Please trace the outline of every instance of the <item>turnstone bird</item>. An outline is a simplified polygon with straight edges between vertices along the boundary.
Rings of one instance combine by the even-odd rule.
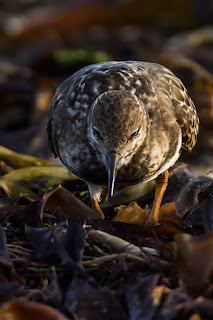
[[[168,69],[158,64],[135,61],[124,61],[118,62],[112,61],[86,66],[64,81],[58,88],[50,106],[47,129],[51,148],[54,154],[59,157],[63,165],[74,175],[85,181],[88,185],[93,207],[103,215],[98,203],[103,189],[108,183],[108,200],[112,196],[115,182],[121,185],[131,185],[157,178],[157,184],[154,205],[148,221],[149,224],[158,224],[158,213],[163,195],[167,186],[168,176],[168,169],[179,159],[181,148],[191,150],[195,145],[198,132],[199,121],[194,104],[182,82]]]

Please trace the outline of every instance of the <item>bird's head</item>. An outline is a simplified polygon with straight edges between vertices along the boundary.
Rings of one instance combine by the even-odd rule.
[[[147,114],[142,102],[136,96],[133,91],[115,90],[111,90],[103,93],[97,98],[91,108],[88,120],[89,135],[92,145],[101,153],[103,161],[107,167],[108,175],[108,197],[109,201],[113,194],[115,178],[119,167],[128,163],[143,141],[145,137],[147,122]]]

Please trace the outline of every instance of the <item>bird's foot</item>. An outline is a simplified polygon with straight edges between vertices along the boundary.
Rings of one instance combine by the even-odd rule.
[[[98,202],[97,199],[92,199],[92,208],[95,212],[99,214],[99,215],[102,219],[106,219],[105,218],[104,214],[100,207]]]
[[[165,171],[157,177],[156,182],[155,198],[154,201],[152,209],[146,222],[146,225],[149,226],[154,226],[159,224],[159,214],[160,212],[162,199],[168,184],[169,173],[167,169],[166,171]]]
[[[153,206],[152,210],[147,211],[149,212],[145,225],[148,226],[155,226],[159,224],[159,220],[160,212],[162,207],[157,208]]]

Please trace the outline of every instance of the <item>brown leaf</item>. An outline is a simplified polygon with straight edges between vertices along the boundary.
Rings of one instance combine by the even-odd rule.
[[[180,271],[181,276],[186,287],[191,290],[193,290],[189,292],[192,294],[198,294],[209,287],[213,274],[213,257],[212,253],[213,241],[213,230],[203,236],[195,237],[185,233],[181,234],[176,234],[175,237],[177,254],[176,259],[177,265]]]
[[[68,310],[74,315],[73,318],[78,319],[94,320],[92,319],[101,320],[126,320],[127,318],[126,313],[113,292],[113,291],[108,288],[104,287],[99,289],[99,288],[92,287],[89,283],[79,278],[75,277],[72,282],[66,294],[65,304]]]
[[[0,280],[0,301],[5,301],[10,300],[11,296],[16,292],[17,288],[19,288],[24,285],[25,285],[25,279],[21,276],[17,274],[12,263],[10,256],[7,249],[6,242],[6,237],[2,226],[0,224],[0,265],[1,269]]]
[[[46,320],[68,320],[68,318],[58,311],[50,306],[35,302],[30,302],[28,301],[24,298],[16,298],[5,304],[1,306],[0,314],[0,318],[2,319],[13,320]]]
[[[54,261],[56,264],[58,260],[63,264],[70,265],[77,270],[81,270],[82,266],[80,265],[80,261],[82,257],[84,246],[84,239],[86,238],[87,234],[85,230],[81,225],[74,223],[68,223],[68,225],[64,222],[62,222],[50,228],[35,228],[30,226],[26,226],[26,235],[32,245],[34,249],[45,261],[50,262]]]
[[[130,315],[130,319],[139,319],[150,320],[155,318],[157,310],[164,294],[170,292],[167,287],[168,291],[164,288],[163,290],[158,288],[157,284],[159,281],[159,275],[151,275],[143,278],[139,281],[137,285],[129,286],[127,290],[127,302]]]
[[[160,208],[159,213],[159,226],[156,226],[156,230],[158,234],[173,234],[177,232],[177,228],[181,227],[182,219],[179,214],[176,208],[174,203],[167,203]],[[113,221],[128,223],[133,224],[145,225],[149,214],[150,214],[151,210],[147,211],[138,206],[136,202],[131,202],[128,206],[122,205],[116,208],[117,214],[114,218]]]
[[[117,214],[113,219],[113,221],[129,223],[143,225],[144,226],[148,216],[148,212],[140,207],[141,206],[138,206],[136,202],[131,202],[128,206],[124,205],[119,205],[121,206],[117,207],[114,209],[117,213]]]
[[[180,227],[183,222],[183,220],[179,214],[176,208],[175,203],[167,203],[162,206],[161,207],[159,211],[159,223],[166,223],[172,226],[176,227]]]
[[[60,185],[54,189],[50,191],[45,193],[42,199],[41,204],[41,217],[44,212],[50,212],[54,211],[58,206],[61,210],[69,221],[77,222],[82,224],[86,223],[90,224],[95,218],[100,220],[100,216],[96,212],[90,208],[77,198],[70,192]]]

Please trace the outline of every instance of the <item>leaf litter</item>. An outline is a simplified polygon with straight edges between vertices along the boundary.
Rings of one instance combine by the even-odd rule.
[[[0,215],[2,226],[0,230],[1,243],[0,252],[0,296],[2,303],[0,316],[10,315],[18,319],[32,310],[32,320],[40,306],[41,318],[50,317],[52,313],[58,319],[72,318],[97,319],[176,319],[186,319],[213,315],[212,297],[213,293],[212,228],[210,211],[212,202],[212,183],[209,177],[200,177],[192,174],[184,167],[175,168],[170,176],[170,182],[164,198],[165,204],[161,208],[159,226],[148,228],[145,223],[148,211],[141,208],[135,202],[106,210],[108,218],[104,220],[86,204],[76,197],[68,190],[73,188],[73,184],[84,184],[80,181],[73,180],[72,176],[50,164],[47,168],[47,180],[53,177],[70,184],[69,188],[57,184],[53,189],[35,188],[35,185],[44,186],[43,163],[38,161],[33,166],[30,158],[19,155],[18,168],[11,166],[8,173],[5,165],[1,180],[8,176],[10,181],[20,183],[20,187],[28,190],[28,194],[21,192],[15,195],[1,188]],[[139,203],[144,208],[145,202],[151,207],[152,189],[149,196],[139,199]],[[184,195],[182,189],[188,179],[194,188],[185,189]],[[181,201],[182,196],[186,202],[189,198],[187,213]],[[36,198],[29,197],[30,192],[35,192]],[[173,202],[177,202],[178,211]],[[8,188],[14,187],[8,184]]]

